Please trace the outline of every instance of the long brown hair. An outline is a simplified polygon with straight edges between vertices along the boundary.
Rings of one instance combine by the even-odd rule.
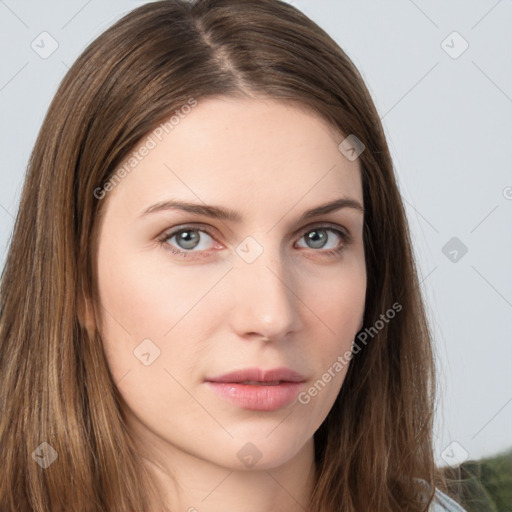
[[[66,74],[49,108],[31,156],[1,284],[0,349],[0,445],[4,465],[0,482],[0,510],[9,511],[141,512],[148,509],[151,483],[122,417],[121,399],[107,365],[99,332],[85,327],[83,312],[89,302],[98,320],[101,315],[94,264],[99,220],[107,199],[99,200],[97,190],[105,185],[135,145],[165,118],[190,101],[220,95],[270,98],[293,102],[317,113],[340,134],[340,141],[353,134],[366,146],[359,156],[365,211],[364,235],[367,289],[363,330],[371,338],[352,359],[343,386],[327,418],[314,435],[317,478],[308,510],[316,512],[426,510],[438,481],[432,453],[432,421],[435,385],[431,339],[404,209],[380,119],[361,76],[343,50],[322,29],[295,8],[279,0],[165,0],[146,4],[132,11],[92,42]],[[375,324],[397,302],[401,311],[376,330]],[[419,499],[419,478],[430,485],[426,502]],[[58,454],[57,460],[45,468],[35,462]]]

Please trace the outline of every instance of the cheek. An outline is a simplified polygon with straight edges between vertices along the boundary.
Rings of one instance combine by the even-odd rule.
[[[184,268],[166,269],[153,266],[145,267],[141,258],[138,263],[136,258],[124,263],[120,258],[115,268],[105,265],[100,288],[100,296],[104,306],[105,329],[102,335],[107,360],[117,387],[131,412],[143,421],[149,420],[164,432],[178,428],[175,411],[180,410],[179,418],[202,424],[204,420],[204,411],[186,390],[201,377],[198,361],[202,359],[201,343],[205,338],[205,326],[214,325],[221,316],[214,309],[216,302],[213,294],[207,295],[224,272],[217,272],[212,276],[206,276],[201,280],[192,278],[191,272]]]
[[[329,339],[339,339],[339,335],[347,334],[353,337],[358,331],[364,313],[367,281],[364,259],[364,254],[354,253],[348,255],[338,267],[332,269],[329,274],[323,275],[320,286],[314,278],[309,278],[304,285],[304,301],[317,315],[325,324],[327,332],[332,335]]]
[[[364,263],[364,255],[347,258],[330,279],[324,279],[319,292],[310,294],[304,293],[311,298],[305,302],[316,315],[311,321],[310,329],[316,333],[317,347],[320,347],[314,357],[318,358],[318,377],[321,381],[317,387],[326,401],[333,402],[341,386],[351,359],[351,351],[355,336],[360,329],[365,307],[366,291],[366,271]],[[313,282],[308,281],[304,286],[313,290]],[[323,385],[329,389],[323,392]]]
[[[220,316],[215,309],[219,302],[216,298],[214,288],[225,273],[226,269],[220,268],[207,272],[201,272],[199,267],[170,264],[163,258],[152,258],[142,253],[131,252],[129,259],[113,245],[104,244],[99,254],[98,269],[99,288],[104,324],[102,335],[109,364],[115,377],[120,378],[129,371],[138,369],[151,360],[151,366],[161,370],[179,367],[179,372],[186,375],[194,369],[194,364],[197,360],[197,350],[193,340],[202,340],[204,327],[215,324]],[[154,379],[147,371],[140,376],[145,379]]]

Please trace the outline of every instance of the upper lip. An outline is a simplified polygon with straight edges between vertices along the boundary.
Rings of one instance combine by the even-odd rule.
[[[295,382],[304,382],[306,378],[297,372],[285,367],[276,368],[266,370],[259,368],[249,368],[237,370],[232,372],[217,376],[208,378],[206,380],[211,382],[234,383],[247,381],[264,382],[274,382],[278,381]]]

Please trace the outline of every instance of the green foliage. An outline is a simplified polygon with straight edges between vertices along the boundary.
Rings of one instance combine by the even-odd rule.
[[[512,449],[492,457],[488,457],[475,461],[467,461],[455,469],[449,467],[443,468],[448,487],[448,493],[454,497],[468,512],[512,512]]]

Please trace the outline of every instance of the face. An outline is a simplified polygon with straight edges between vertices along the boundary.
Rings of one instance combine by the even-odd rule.
[[[281,102],[256,99],[213,98],[202,100],[168,132],[160,129],[134,149],[142,157],[131,169],[101,200],[107,201],[99,235],[97,264],[103,326],[101,332],[108,363],[122,398],[128,423],[154,457],[164,453],[182,452],[227,468],[249,468],[247,455],[257,461],[258,468],[273,468],[290,460],[308,443],[329,412],[342,385],[348,365],[347,354],[362,323],[366,286],[363,238],[363,213],[350,203],[314,212],[318,207],[347,198],[364,206],[358,160],[350,161],[337,149],[342,139],[319,117]],[[253,374],[240,374],[212,384],[211,379],[246,368],[258,370]],[[286,368],[295,374],[266,372]]]

